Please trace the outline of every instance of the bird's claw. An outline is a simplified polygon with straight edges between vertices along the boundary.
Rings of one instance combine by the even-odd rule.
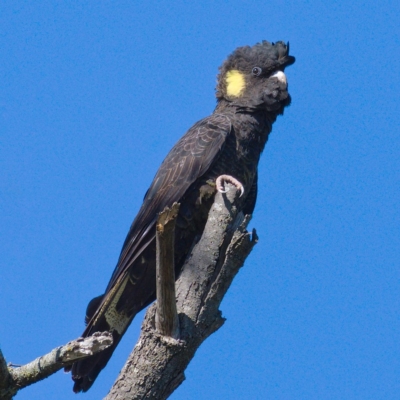
[[[244,188],[241,182],[240,182],[235,178],[229,175],[220,175],[216,180],[215,184],[216,184],[217,191],[221,193],[225,193],[229,191],[229,188],[225,189],[224,188],[224,184],[225,182],[233,184],[238,190],[240,190],[240,198],[244,193]]]

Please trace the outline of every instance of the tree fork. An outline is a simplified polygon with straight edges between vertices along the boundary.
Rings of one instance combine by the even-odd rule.
[[[150,306],[144,319],[139,339],[121,372],[105,400],[126,400],[153,399],[162,400],[168,398],[172,393],[185,379],[184,372],[190,361],[203,341],[222,326],[224,322],[219,306],[234,277],[257,242],[255,230],[251,235],[245,230],[251,217],[238,213],[237,204],[239,195],[238,190],[231,184],[227,193],[217,193],[202,236],[187,259],[180,276],[176,283],[176,304],[179,317],[180,333],[179,340],[159,334],[155,324],[157,304]]]

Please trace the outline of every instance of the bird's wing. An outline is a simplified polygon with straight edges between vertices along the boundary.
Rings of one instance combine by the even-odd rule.
[[[131,227],[123,246],[118,262],[108,285],[102,303],[95,314],[99,312],[102,307],[111,300],[108,294],[112,297],[118,287],[123,283],[132,264],[155,237],[155,225],[157,214],[165,208],[180,200],[192,183],[207,172],[217,158],[225,143],[227,137],[231,131],[231,123],[228,117],[220,114],[212,114],[212,115],[196,123],[176,144],[169,153],[161,165],[151,185],[146,194],[140,210]]]

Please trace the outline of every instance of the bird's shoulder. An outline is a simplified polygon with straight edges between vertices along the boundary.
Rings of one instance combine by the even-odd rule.
[[[144,198],[144,202],[151,201],[156,197],[165,196],[166,200],[170,198],[167,192],[174,197],[174,201],[178,200],[192,183],[206,172],[218,155],[224,144],[228,135],[232,130],[232,124],[230,118],[226,115],[214,113],[194,124],[177,142],[165,158],[156,174],[152,183]]]
[[[227,137],[233,129],[229,117],[215,113],[194,124],[178,141],[165,158],[145,195],[143,203],[136,217],[131,226],[123,246],[118,263],[116,267],[109,285],[110,288],[121,274],[129,268],[141,252],[155,236],[155,231],[154,227],[157,216],[166,206],[171,207],[174,202],[179,202],[191,185],[210,169],[223,147]]]

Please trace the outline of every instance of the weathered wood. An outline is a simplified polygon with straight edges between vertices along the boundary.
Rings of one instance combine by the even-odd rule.
[[[234,277],[257,241],[255,230],[252,236],[245,230],[250,217],[237,212],[236,203],[238,196],[236,188],[230,184],[230,190],[225,194],[217,193],[203,234],[185,263],[183,270],[176,284],[177,292],[177,304],[180,326],[180,339],[176,340],[159,334],[155,328],[156,305],[152,305],[148,310],[143,323],[140,337],[120,374],[105,400],[113,400],[166,399],[185,380],[184,371],[198,348],[205,339],[222,326],[224,321],[218,308]]]
[[[156,262],[157,284],[157,306],[155,322],[157,332],[165,336],[177,339],[179,336],[179,322],[176,305],[175,286],[175,274],[174,251],[175,228],[176,220],[179,210],[179,204],[174,203],[171,208],[166,207],[158,216],[156,228]]]
[[[113,340],[111,333],[107,332],[98,332],[91,336],[86,338],[79,338],[59,347],[27,364],[16,368],[6,365],[3,356],[0,354],[0,399],[5,400],[11,399],[21,389],[46,378],[61,369],[69,366],[77,360],[86,358],[106,349],[112,344]]]

